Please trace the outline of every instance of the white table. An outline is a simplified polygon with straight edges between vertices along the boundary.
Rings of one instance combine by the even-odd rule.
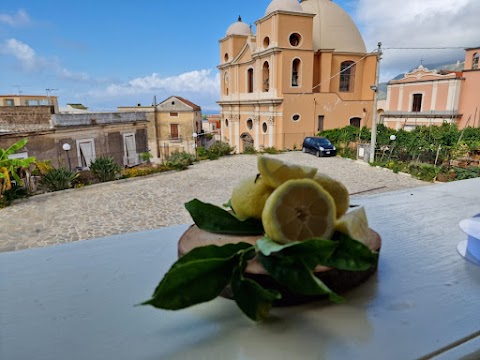
[[[353,203],[365,205],[372,227],[382,235],[383,241],[378,273],[366,283],[346,294],[347,304],[335,305],[324,302],[288,308],[275,308],[269,321],[258,324],[252,322],[241,313],[233,302],[222,298],[184,310],[174,312],[132,306],[149,297],[160,279],[176,258],[176,242],[187,225],[44,248],[0,254],[0,360],[114,360],[203,359],[389,359],[458,359],[468,355],[465,359],[480,359],[480,268],[464,260],[456,252],[457,243],[467,238],[458,227],[459,221],[480,212],[480,179],[475,179],[408,190],[357,199]]]

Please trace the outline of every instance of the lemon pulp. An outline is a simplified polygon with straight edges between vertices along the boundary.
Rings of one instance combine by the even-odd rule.
[[[257,162],[258,170],[263,180],[271,187],[276,188],[288,180],[294,179],[313,178],[317,172],[318,168],[288,164],[280,160],[271,157],[263,156],[259,156]]]
[[[314,238],[321,238],[328,239],[332,236],[334,229],[336,214],[336,210],[334,201],[330,194],[312,179],[297,179],[295,180],[288,180],[277,188],[266,201],[262,214],[262,221],[266,235],[274,241],[285,244],[297,241],[302,241]]]

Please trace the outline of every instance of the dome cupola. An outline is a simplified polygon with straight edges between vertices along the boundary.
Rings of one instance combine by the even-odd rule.
[[[241,17],[239,15],[238,20],[238,21],[234,23],[227,29],[226,36],[235,35],[248,36],[252,33],[251,32],[250,26],[243,22],[242,21]]]
[[[302,8],[300,5],[297,0],[273,0],[269,5],[266,10],[265,15],[266,16],[276,11],[298,12],[303,12]]]
[[[339,6],[331,0],[303,0],[299,5],[305,13],[317,14],[313,20],[313,50],[316,51],[323,49],[332,49],[336,52],[366,53],[366,48],[362,37],[357,27],[349,15]]]

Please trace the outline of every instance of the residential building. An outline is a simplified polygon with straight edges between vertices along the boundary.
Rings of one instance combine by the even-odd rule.
[[[217,102],[221,106],[222,126],[222,138],[241,153],[246,146],[262,147],[291,148],[300,147],[304,138],[324,130],[350,125],[359,126],[370,126],[372,122],[374,92],[369,88],[375,83],[376,63],[376,54],[367,52],[363,39],[352,19],[340,6],[329,0],[308,0],[300,2],[293,0],[273,0],[267,8],[264,17],[255,22],[256,33],[240,18],[228,28],[226,35],[220,42],[221,99]]]
[[[478,59],[480,52],[480,47],[466,50],[465,66],[463,71],[429,70],[422,65],[410,72],[405,74],[402,79],[389,81],[387,92],[387,97],[381,122],[391,128],[408,130],[420,125],[440,125],[444,123],[457,124],[460,129],[469,126],[480,126],[480,70],[478,66]]]
[[[39,161],[50,160],[54,166],[69,166],[73,169],[88,169],[90,162],[101,155],[112,156],[119,165],[130,167],[141,163],[140,154],[147,151],[147,121],[144,113],[98,113],[76,114],[51,114],[51,105],[39,106],[12,106],[0,107],[0,148],[7,148],[19,140],[26,137],[30,140],[20,155],[22,157],[35,156]],[[66,152],[63,147],[66,143],[71,148]]]
[[[29,95],[0,95],[0,107],[5,106],[52,106],[53,108],[52,113],[59,113],[58,98],[55,96]]]
[[[159,103],[154,106],[118,107],[119,112],[129,111],[144,112],[148,121],[148,144],[150,152],[153,155],[152,162],[160,162],[169,157],[172,152],[186,152],[194,154],[196,146],[200,145],[200,139],[194,139],[193,133],[201,133],[202,129],[202,115],[201,108],[197,105],[179,96],[172,96]]]

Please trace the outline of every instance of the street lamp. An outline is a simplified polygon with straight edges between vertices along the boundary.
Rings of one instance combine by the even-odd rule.
[[[62,146],[63,150],[65,150],[67,154],[68,163],[69,167],[70,172],[71,170],[71,163],[69,155],[69,150],[70,152],[71,148],[70,144],[66,143],[65,142]]]
[[[395,145],[396,136],[392,134],[391,136],[390,134],[390,139],[392,143],[391,147],[390,148],[390,152],[388,160],[389,163],[394,149]]]
[[[199,136],[195,131],[192,135],[192,136],[194,140],[194,146],[195,154],[195,158],[196,162],[198,160],[197,149],[197,137]]]

